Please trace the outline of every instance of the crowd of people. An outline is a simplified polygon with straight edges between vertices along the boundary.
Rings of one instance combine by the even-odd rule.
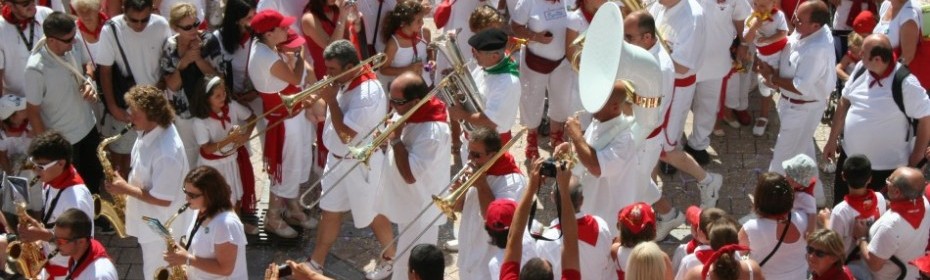
[[[190,279],[248,279],[246,237],[264,232],[286,239],[315,228],[312,254],[304,260],[269,265],[264,278],[326,279],[324,263],[339,235],[344,214],[351,213],[355,228],[371,228],[382,250],[366,279],[443,279],[443,250],[456,251],[459,279],[930,279],[930,222],[927,181],[920,169],[930,156],[930,55],[929,4],[920,0],[676,0],[642,1],[574,0],[2,0],[0,35],[0,163],[2,169],[0,265],[12,241],[36,244],[49,259],[38,279],[118,279],[116,266],[94,233],[135,236],[142,251],[142,273],[147,280],[161,273],[183,273]],[[771,161],[752,192],[752,212],[740,220],[715,206],[727,178],[704,168],[711,160],[711,138],[726,135],[725,127],[750,126],[755,136],[766,135],[772,107],[780,119]],[[573,64],[586,53],[575,42],[585,35],[622,37],[622,49],[635,48],[656,71],[652,87],[621,70],[600,107],[584,106],[590,94],[580,91],[586,64]],[[700,205],[672,205],[657,175],[680,171],[697,180]],[[615,34],[587,34],[599,13],[623,14]],[[685,223],[692,234],[670,257],[656,245]],[[559,215],[547,227],[535,220],[536,203],[553,204]],[[123,220],[95,216],[95,198],[114,202]],[[453,240],[439,245],[439,226],[458,212]],[[812,137],[821,122],[831,129],[820,157]],[[820,168],[835,175],[832,203],[825,198]],[[524,138],[525,169],[512,153],[511,144]],[[554,182],[549,202],[534,200],[548,182]],[[756,118],[749,113],[749,95],[760,94]],[[263,218],[257,208],[265,189],[270,193]],[[654,111],[655,122],[643,120],[643,107]],[[262,166],[252,166],[252,154],[261,154]],[[684,135],[688,114],[692,114],[691,134]],[[433,197],[451,193],[450,199],[434,203]],[[432,18],[437,29],[425,27],[425,18]],[[12,176],[35,178],[36,185]]]

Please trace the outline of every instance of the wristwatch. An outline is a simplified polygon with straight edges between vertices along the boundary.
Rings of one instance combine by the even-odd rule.
[[[390,145],[393,146],[398,145],[396,144],[401,144],[403,143],[401,139],[399,138],[391,140]]]

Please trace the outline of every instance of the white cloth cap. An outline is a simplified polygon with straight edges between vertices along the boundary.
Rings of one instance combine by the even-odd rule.
[[[24,99],[16,95],[11,94],[7,94],[0,97],[0,119],[4,120],[8,118],[13,115],[16,111],[25,110],[26,108],[26,103]]]
[[[816,176],[819,171],[816,162],[811,158],[805,154],[799,154],[789,159],[782,162],[782,166],[785,171],[786,176],[801,184],[807,184],[810,180]]]

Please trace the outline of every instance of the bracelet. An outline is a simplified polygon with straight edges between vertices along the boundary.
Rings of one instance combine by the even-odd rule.
[[[390,145],[392,146],[396,146],[397,144],[401,144],[403,143],[401,139],[399,138],[391,140]]]

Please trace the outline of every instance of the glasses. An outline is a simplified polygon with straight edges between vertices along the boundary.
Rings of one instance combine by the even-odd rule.
[[[53,38],[63,43],[67,44],[71,44],[74,42],[76,35],[68,39],[64,39],[52,36],[48,36],[51,38]]]
[[[468,158],[479,158],[481,157],[483,153],[476,152],[472,151],[471,150],[468,154]]]
[[[811,247],[812,246],[807,246],[806,249],[808,255],[812,254],[818,258],[824,258],[824,257],[832,255],[830,253]]]
[[[128,16],[124,16],[126,20],[130,23],[139,24],[145,24],[149,22],[151,18],[151,16],[149,15],[144,18],[140,19],[134,19]]]
[[[27,7],[34,5],[35,5],[35,1],[11,1],[10,3],[16,6],[19,6],[24,8]]]
[[[50,162],[45,164],[41,164],[37,162],[36,162],[34,158],[30,157],[29,161],[35,166],[32,168],[40,170],[38,171],[44,171],[52,167],[56,164],[59,162],[56,160]]]
[[[399,106],[404,105],[410,102],[410,100],[402,99],[397,99],[391,98],[390,101],[393,105],[395,105]]]
[[[194,193],[190,192],[185,189],[182,188],[183,193],[187,196],[188,199],[195,199],[199,198],[204,195],[201,193]]]
[[[185,26],[175,26],[179,29],[185,31],[189,31],[198,27],[201,25],[201,21],[199,20],[195,20],[193,24]]]
[[[55,240],[55,244],[59,247],[72,242],[78,240],[85,238],[86,237],[78,237],[76,238],[56,238]]]

